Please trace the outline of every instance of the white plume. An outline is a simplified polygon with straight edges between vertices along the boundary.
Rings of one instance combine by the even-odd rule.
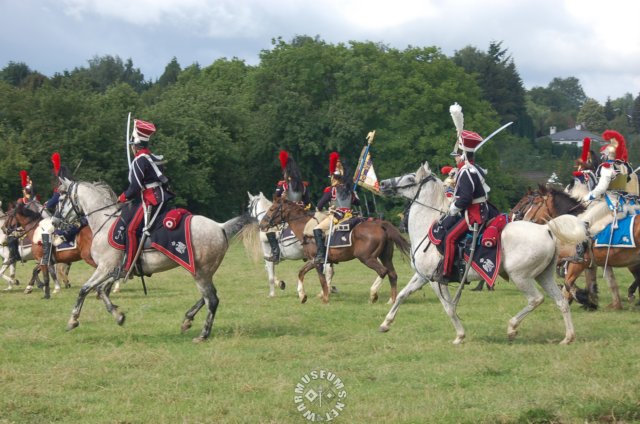
[[[461,107],[457,102],[451,105],[449,110],[451,115],[458,134],[462,133],[464,126],[464,118]]]

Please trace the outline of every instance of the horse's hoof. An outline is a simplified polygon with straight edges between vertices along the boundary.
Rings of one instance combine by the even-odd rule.
[[[635,300],[635,295],[629,295],[628,297],[628,301],[629,303],[633,303]]]
[[[4,291],[10,291],[12,290],[12,286],[9,286],[5,288]]]
[[[79,321],[72,321],[67,324],[66,331],[70,331],[78,327],[79,325]]]
[[[190,329],[192,325],[192,320],[188,320],[188,319],[184,321],[181,326],[181,332],[183,333]]]
[[[33,290],[33,286],[27,286],[24,291],[24,294],[31,294]]]
[[[54,288],[53,293],[53,294],[57,294],[61,292],[61,289],[59,288]]]
[[[458,336],[453,342],[452,341],[453,345],[461,345],[463,343],[465,336]]]
[[[331,286],[331,288],[330,292],[333,294],[338,293],[338,288],[335,286]]]
[[[284,282],[282,279],[279,283],[279,287],[281,290],[285,290],[286,286],[285,280]]]
[[[65,287],[66,289],[71,288],[71,284],[69,283],[65,283]]]
[[[192,342],[195,344],[200,344],[206,342],[207,339],[201,336],[199,336],[197,337],[192,339]]]
[[[49,293],[45,293],[42,299],[46,299],[45,300],[52,298],[51,297]]]
[[[304,303],[302,304],[306,303],[307,299],[307,295],[305,294],[301,299],[301,303]]]
[[[374,294],[370,296],[370,303],[374,304],[375,303],[378,301],[378,295],[379,294],[375,293]]]
[[[386,325],[380,325],[378,329],[379,332],[384,333],[388,332],[390,329],[390,327]]]
[[[518,332],[516,331],[511,331],[507,334],[509,342],[510,341],[514,341],[516,339]]]
[[[119,326],[123,326],[125,322],[126,317],[125,314],[121,313],[119,317],[116,320],[116,321]]]
[[[16,285],[20,285],[20,281],[17,279],[16,279],[13,284]]]
[[[611,302],[607,307],[608,309],[617,310],[622,310],[623,308],[621,304],[619,303],[615,303]]]

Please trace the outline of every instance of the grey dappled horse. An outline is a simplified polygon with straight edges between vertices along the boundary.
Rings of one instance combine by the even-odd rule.
[[[300,260],[304,258],[304,254],[301,242],[295,237],[285,240],[279,239],[280,255],[280,260]],[[250,216],[260,222],[273,203],[265,197],[262,192],[255,196],[248,192],[249,199],[248,210]],[[275,291],[276,283],[278,281],[281,289],[285,289],[285,282],[279,280],[276,274],[276,263],[265,260],[265,270],[267,271],[269,288],[269,297],[275,297]],[[269,257],[271,253],[271,248],[266,238],[262,238],[263,232],[259,232],[260,239],[259,241],[263,256],[265,258]],[[330,263],[325,266],[325,274],[329,285],[333,276],[333,268]],[[255,231],[260,231],[257,227]],[[251,246],[246,247],[251,248]]]
[[[107,311],[113,315],[119,325],[124,323],[125,317],[111,301],[109,297],[110,288],[115,276],[114,270],[122,264],[124,252],[113,248],[108,242],[109,230],[118,213],[115,193],[105,183],[74,182],[67,179],[61,179],[61,190],[67,192],[76,210],[85,215],[94,234],[91,255],[98,266],[89,279],[81,288],[66,329],[71,330],[78,326],[80,313],[87,294],[94,288],[105,304]],[[220,265],[229,246],[229,238],[238,232],[250,218],[245,215],[236,217],[222,224],[200,215],[194,215],[192,219],[191,239],[194,251],[195,269],[195,282],[202,297],[186,312],[181,331],[189,329],[196,314],[206,304],[208,311],[201,333],[193,342],[203,341],[209,338],[219,301],[213,282],[213,276]],[[148,275],[178,267],[176,263],[157,250],[143,250],[141,255],[142,273]]]
[[[500,267],[500,277],[511,280],[523,293],[528,301],[526,307],[508,321],[507,335],[511,339],[515,338],[518,326],[525,317],[543,302],[544,297],[535,286],[536,280],[553,299],[564,317],[565,336],[560,344],[569,344],[576,338],[568,304],[554,280],[558,240],[576,243],[585,240],[587,236],[584,226],[573,216],[563,216],[550,221],[546,226],[523,221],[511,222],[503,230],[501,236],[501,247],[502,259]],[[465,339],[465,331],[456,312],[456,304],[452,301],[448,286],[432,280],[442,257],[435,246],[431,244],[426,236],[429,226],[447,212],[449,203],[446,197],[443,183],[433,175],[427,161],[414,173],[382,181],[380,185],[383,194],[401,196],[412,201],[409,212],[408,229],[411,241],[412,263],[415,273],[407,285],[401,292],[380,327],[380,331],[388,331],[402,302],[410,295],[429,282],[433,290],[442,304],[456,331],[456,337],[453,343],[458,345]],[[481,277],[471,268],[467,281],[478,281]]]

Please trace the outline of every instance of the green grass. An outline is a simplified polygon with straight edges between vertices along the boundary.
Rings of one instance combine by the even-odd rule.
[[[215,278],[221,303],[210,340],[202,345],[190,341],[199,334],[205,314],[202,310],[190,331],[179,333],[184,313],[199,297],[189,273],[178,269],[147,279],[149,294],[144,296],[139,280],[131,280],[113,299],[127,315],[126,324],[120,328],[93,294],[86,300],[77,330],[64,331],[79,288],[91,272],[88,266],[77,264],[71,269],[72,288],[43,301],[40,291],[26,296],[20,289],[0,294],[0,423],[271,423],[306,422],[294,404],[295,384],[313,370],[331,370],[346,384],[345,409],[335,421],[349,423],[457,423],[630,422],[640,420],[638,341],[639,311],[628,305],[626,310],[588,312],[571,306],[578,341],[569,346],[558,346],[564,335],[563,321],[553,302],[548,301],[524,321],[516,342],[506,340],[507,320],[524,306],[525,299],[511,284],[499,281],[495,292],[464,292],[459,311],[468,335],[463,346],[452,346],[455,333],[430,287],[418,292],[403,305],[389,334],[376,332],[389,308],[384,302],[368,305],[368,289],[375,275],[357,261],[338,265],[334,282],[340,289],[325,306],[314,296],[319,290],[317,276],[309,274],[306,285],[309,301],[300,305],[295,290],[296,273],[302,262],[285,262],[278,268],[288,287],[270,300],[263,266],[250,261],[239,243],[233,245]],[[398,259],[401,288],[412,275],[408,263]],[[631,280],[625,269],[617,273],[624,294]],[[19,278],[25,282],[32,264],[19,266]],[[601,305],[611,300],[606,284],[601,284]],[[381,289],[381,300],[389,297],[388,283]]]

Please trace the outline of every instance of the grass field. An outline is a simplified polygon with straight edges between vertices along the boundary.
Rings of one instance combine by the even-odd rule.
[[[279,266],[280,275],[289,285],[270,300],[263,266],[250,261],[240,243],[232,245],[215,279],[221,301],[210,341],[196,345],[190,340],[198,335],[205,315],[202,310],[188,333],[179,333],[183,315],[199,297],[188,272],[178,269],[146,279],[150,294],[144,296],[139,280],[131,280],[113,299],[127,315],[125,326],[119,327],[94,296],[87,298],[77,330],[66,332],[65,327],[80,286],[91,272],[88,266],[76,263],[70,272],[73,286],[45,301],[39,291],[27,296],[20,290],[0,293],[0,423],[292,423],[309,421],[298,411],[297,384],[315,384],[312,371],[330,371],[340,378],[343,408],[334,421],[348,423],[410,423],[631,422],[640,420],[639,341],[640,311],[628,305],[626,310],[589,312],[571,306],[578,340],[570,346],[558,346],[564,335],[563,319],[554,304],[548,301],[524,321],[517,340],[509,343],[506,336],[507,320],[524,306],[525,298],[510,284],[499,280],[495,292],[463,292],[459,313],[468,333],[463,346],[452,346],[455,333],[439,302],[428,287],[414,295],[401,309],[389,334],[376,331],[389,308],[384,302],[368,305],[368,289],[375,275],[357,261],[338,265],[334,282],[340,289],[326,306],[313,296],[320,289],[315,274],[307,278],[308,303],[301,306],[295,293],[295,278],[301,262],[285,262]],[[408,263],[397,258],[401,288],[412,275]],[[631,281],[626,269],[617,273],[624,291]],[[25,282],[32,264],[19,266],[19,278]],[[601,305],[611,301],[605,284],[601,284]],[[388,298],[389,284],[382,287],[381,299]]]

